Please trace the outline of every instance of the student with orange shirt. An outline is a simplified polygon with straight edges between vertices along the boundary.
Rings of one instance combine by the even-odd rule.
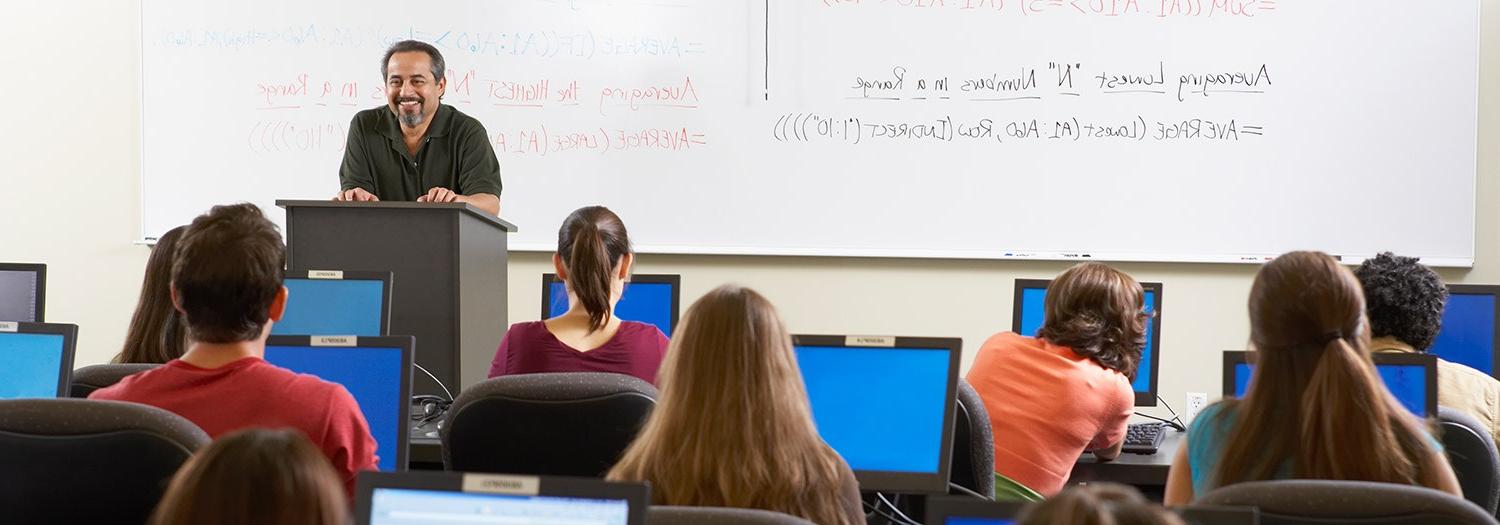
[[[1103,461],[1119,456],[1135,401],[1131,383],[1141,357],[1148,314],[1143,310],[1143,289],[1131,276],[1102,264],[1087,262],[1064,271],[1049,286],[1045,302],[1045,321],[1035,338],[1004,331],[984,342],[966,378],[983,400],[990,417],[995,442],[996,500],[1037,500],[1059,493],[1080,453],[1090,449]]]

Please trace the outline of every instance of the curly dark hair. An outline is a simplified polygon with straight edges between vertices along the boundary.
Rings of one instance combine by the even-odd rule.
[[[1106,265],[1092,262],[1078,265],[1065,271],[1049,284],[1045,301],[1045,319],[1036,336],[1055,344],[1071,348],[1077,354],[1089,358],[1104,367],[1119,372],[1134,381],[1145,343],[1145,324],[1151,316],[1143,311],[1143,288],[1131,276]]]
[[[1419,258],[1398,256],[1385,252],[1364,261],[1354,272],[1362,286],[1366,301],[1367,314],[1374,337],[1393,337],[1424,353],[1431,346],[1441,328],[1445,304],[1448,296],[1446,285],[1434,271],[1419,262]]]

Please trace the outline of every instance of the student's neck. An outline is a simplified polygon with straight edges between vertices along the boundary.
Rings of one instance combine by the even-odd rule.
[[[195,341],[190,344],[189,348],[180,359],[184,362],[201,368],[215,369],[248,357],[263,358],[264,354],[265,343],[263,339],[226,343],[212,343]]]

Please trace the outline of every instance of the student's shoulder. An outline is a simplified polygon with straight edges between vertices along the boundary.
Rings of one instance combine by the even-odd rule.
[[[530,338],[547,331],[545,321],[526,321],[513,323],[507,330],[503,338],[512,340],[520,338]]]
[[[667,339],[667,336],[654,324],[643,322],[626,320],[621,322],[620,333],[624,333],[633,336],[641,337],[658,338],[662,340]]]

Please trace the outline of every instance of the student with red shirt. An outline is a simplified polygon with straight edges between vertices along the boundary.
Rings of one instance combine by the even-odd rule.
[[[565,282],[569,297],[569,310],[553,319],[513,324],[502,339],[488,376],[553,372],[605,372],[631,375],[654,384],[668,343],[666,336],[652,324],[622,320],[614,315],[614,308],[620,298],[634,262],[627,231],[618,216],[604,206],[592,206],[576,210],[564,222],[559,232],[558,247],[553,260],[558,277]]]
[[[283,316],[288,293],[282,282],[286,251],[276,227],[252,203],[214,207],[208,213],[197,218],[180,240],[171,269],[171,297],[186,326],[189,346],[185,354],[161,367],[125,378],[116,385],[94,392],[89,398],[143,403],[167,410],[191,420],[213,438],[245,427],[289,427],[304,433],[328,458],[352,495],[357,471],[374,469],[376,444],[353,396],[340,385],[273,366],[262,359],[272,324]]]

